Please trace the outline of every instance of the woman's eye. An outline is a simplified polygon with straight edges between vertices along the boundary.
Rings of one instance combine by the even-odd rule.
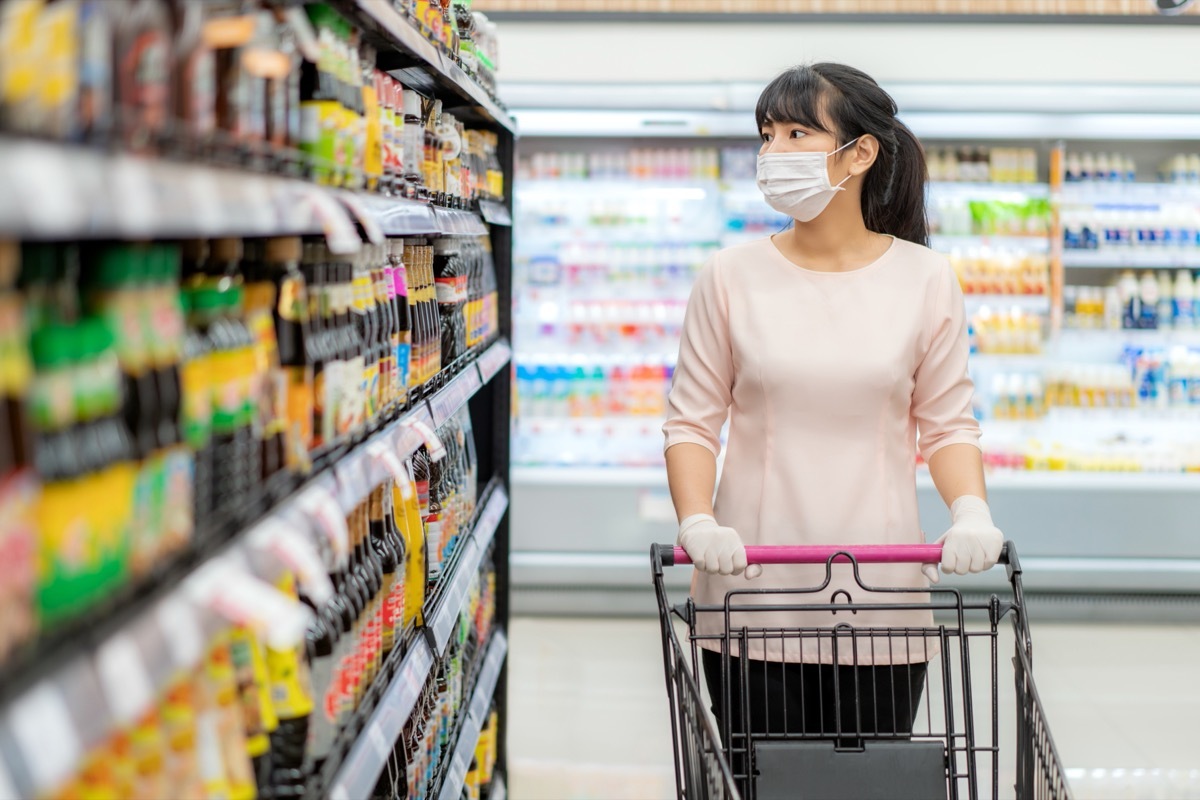
[[[791,131],[791,138],[796,139],[801,138],[807,134],[804,131],[797,129]]]
[[[762,132],[764,133],[760,133],[760,139],[765,143],[770,142],[772,136],[768,133]]]

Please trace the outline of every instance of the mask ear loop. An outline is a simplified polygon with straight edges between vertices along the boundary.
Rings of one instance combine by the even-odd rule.
[[[861,137],[857,137],[828,154],[827,158],[843,150],[856,142]],[[831,188],[840,190],[847,181],[854,175],[848,174],[844,179],[837,184],[832,186]]]

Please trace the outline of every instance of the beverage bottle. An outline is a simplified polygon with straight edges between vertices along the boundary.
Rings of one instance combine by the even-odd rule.
[[[361,440],[365,433],[367,404],[366,400],[368,385],[366,360],[368,355],[364,337],[356,326],[354,318],[354,268],[351,262],[343,261],[336,264],[340,292],[337,313],[341,333],[343,358],[348,367],[345,391],[350,400],[349,407],[343,418],[346,440],[356,442]]]
[[[205,692],[209,697],[216,730],[215,739],[220,749],[220,759],[225,767],[219,784],[208,787],[225,789],[229,798],[254,798],[257,792],[254,772],[248,751],[243,707],[239,700],[240,692],[231,649],[231,631],[225,631],[215,637],[205,662],[204,675]]]
[[[1122,328],[1127,329],[1135,329],[1139,327],[1142,314],[1142,306],[1140,296],[1138,279],[1132,270],[1126,270],[1121,273],[1117,286],[1120,296],[1122,311]]]
[[[259,403],[254,411],[261,434],[259,458],[260,480],[267,494],[273,497],[281,495],[285,487],[287,412],[286,408],[287,392],[286,378],[281,364],[276,325],[278,299],[273,266],[266,263],[265,242],[254,242],[247,245],[245,262],[243,266],[246,324],[253,341],[253,373]]]
[[[394,286],[393,269],[390,263],[387,245],[373,247],[372,253],[372,287],[376,308],[377,324],[375,345],[379,353],[380,373],[378,396],[379,415],[381,421],[391,418],[395,412],[396,396],[395,373],[395,349],[392,343],[392,334],[395,323],[393,316]]]
[[[1195,327],[1195,288],[1190,270],[1177,270],[1174,290],[1173,315],[1175,327],[1182,329],[1190,329]]]
[[[434,379],[444,366],[441,350],[440,320],[437,300],[435,275],[433,267],[434,247],[423,241],[418,249],[422,291],[422,301],[425,324],[425,353],[424,382]]]
[[[375,404],[379,375],[378,353],[373,344],[375,336],[375,325],[374,302],[370,290],[371,284],[365,255],[361,251],[352,262],[352,284],[353,304],[351,308],[352,323],[357,341],[355,351],[364,361],[359,388],[362,404],[362,415],[358,423],[369,428],[377,411]]]
[[[271,701],[277,724],[270,736],[270,796],[277,800],[300,796],[306,786],[303,771],[310,722],[314,709],[312,680],[305,654],[306,645],[302,643],[291,648],[277,648],[267,644],[265,648],[265,662]],[[278,589],[293,598],[299,599],[294,576],[290,573],[284,573],[275,584]],[[320,626],[319,614],[312,624]]]
[[[335,593],[328,602],[318,609],[305,633],[305,653],[310,670],[314,707],[306,738],[301,777],[304,781],[319,771],[331,750],[338,731],[339,709],[337,678],[337,666],[342,648],[341,639],[344,602]]]
[[[356,568],[360,578],[366,587],[368,600],[365,623],[366,629],[365,640],[363,692],[370,686],[378,672],[382,649],[382,606],[383,574],[370,540],[370,498],[359,507],[356,515],[355,552]]]
[[[426,550],[420,514],[419,501],[415,481],[410,477],[405,479],[403,486],[398,482],[392,489],[393,520],[396,524],[397,532],[403,540],[404,574],[403,626],[407,629],[411,625],[423,624],[423,607],[427,583]],[[407,469],[411,470],[411,462]]]
[[[467,279],[459,253],[459,246],[455,238],[437,239],[434,246],[435,256],[434,266],[436,278],[436,289],[441,331],[441,359],[443,365],[452,365],[465,351],[465,338],[463,334],[463,307],[466,297]]]
[[[1139,285],[1139,295],[1141,302],[1141,315],[1137,327],[1145,329],[1156,329],[1159,324],[1158,313],[1159,309],[1158,302],[1159,285],[1152,271],[1147,270],[1142,275]]]
[[[333,434],[327,427],[329,412],[328,402],[329,382],[326,374],[328,357],[328,333],[325,320],[326,296],[324,283],[325,265],[321,262],[317,244],[303,245],[301,271],[308,297],[310,338],[306,345],[307,360],[311,362],[313,373],[312,413],[310,457],[315,458],[317,454],[332,442]]]
[[[425,127],[422,119],[421,96],[411,89],[402,89],[403,120],[403,162],[406,191],[405,196],[412,198],[423,194],[423,176]]]
[[[135,0],[123,14],[119,15],[116,35],[114,84],[117,114],[125,145],[133,151],[152,153],[158,149],[171,121],[171,21],[165,4],[159,0]]]
[[[428,320],[426,312],[426,293],[424,281],[422,240],[409,240],[404,250],[404,263],[408,267],[410,308],[412,312],[413,335],[412,368],[410,376],[412,389],[417,389],[424,385],[428,379],[428,371],[430,364],[428,348]]]
[[[271,764],[270,742],[272,733],[277,729],[278,723],[271,697],[263,646],[255,633],[243,626],[238,626],[233,629],[230,640],[230,655],[237,683],[242,712],[246,744],[246,751],[251,761],[253,775],[258,797],[267,794],[270,788]]]
[[[281,377],[280,385],[283,420],[282,445],[283,463],[293,476],[307,475],[311,470],[311,451],[314,447],[314,372],[317,356],[311,313],[311,300],[304,274],[298,266],[303,253],[301,241],[298,237],[282,237],[265,240],[263,256],[268,276],[275,288],[274,323]]]
[[[214,535],[213,520],[215,509],[213,490],[214,453],[213,446],[213,413],[214,385],[213,344],[201,326],[201,318],[197,317],[193,297],[196,289],[184,291],[183,298],[187,316],[187,323],[181,369],[182,423],[184,438],[192,454],[193,465],[192,495],[194,520],[197,539],[203,541]]]
[[[396,644],[396,622],[397,616],[394,601],[397,577],[398,562],[397,555],[388,536],[386,499],[387,485],[381,485],[372,491],[370,499],[370,546],[379,565],[381,582],[380,595],[380,620],[379,643],[381,650],[381,658],[386,658]]]
[[[336,81],[334,75],[335,47],[333,26],[335,15],[329,7],[322,3],[306,4],[306,11],[317,33],[319,57],[316,63],[305,60],[300,64],[300,113],[303,121],[299,147],[306,160],[313,179],[320,185],[332,185],[338,144],[335,122],[341,109],[336,94]]]
[[[203,158],[211,148],[216,128],[215,61],[212,49],[204,35],[206,9],[203,3],[176,3],[175,8],[175,37],[173,75],[173,95],[175,115],[182,129],[180,133],[190,151]]]
[[[150,252],[148,317],[145,321],[159,403],[158,444],[163,454],[162,479],[163,504],[162,519],[164,545],[168,552],[177,552],[192,540],[194,529],[194,516],[192,495],[194,480],[194,459],[184,439],[182,425],[182,396],[181,373],[185,334],[185,326],[179,292],[180,270],[180,249],[170,245],[155,245]]]
[[[192,293],[193,324],[211,344],[212,384],[212,500],[214,510],[223,515],[236,515],[248,498],[243,465],[238,457],[250,444],[251,432],[242,428],[244,393],[238,373],[240,357],[236,341],[225,318],[227,306],[224,292],[213,286],[201,286]]]
[[[1158,325],[1159,329],[1171,329],[1174,325],[1174,305],[1173,288],[1170,273],[1165,270],[1158,272],[1158,306],[1157,311]]]
[[[234,284],[222,292],[225,309],[225,317],[234,345],[237,381],[241,395],[241,412],[238,418],[238,434],[236,438],[237,467],[244,481],[244,499],[249,513],[262,502],[264,487],[262,480],[261,454],[264,446],[265,432],[259,422],[259,408],[261,404],[262,384],[255,372],[255,340],[246,323],[244,286]]]

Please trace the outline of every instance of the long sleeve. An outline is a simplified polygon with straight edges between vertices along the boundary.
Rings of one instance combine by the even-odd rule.
[[[668,416],[663,428],[666,449],[683,442],[701,444],[717,455],[720,450],[720,432],[731,405],[734,370],[729,328],[728,299],[721,284],[716,256],[700,272],[689,299],[683,327],[678,361],[668,401]]]
[[[918,425],[920,451],[926,462],[937,451],[950,444],[965,443],[979,446],[980,428],[972,413],[973,384],[968,374],[969,348],[963,296],[953,273],[948,266],[938,283],[935,300],[931,309],[929,345],[915,375],[912,414]]]

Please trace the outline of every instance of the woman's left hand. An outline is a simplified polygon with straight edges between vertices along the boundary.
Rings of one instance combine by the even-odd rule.
[[[988,505],[982,498],[964,494],[951,505],[952,526],[938,541],[943,547],[940,567],[942,572],[962,575],[987,571],[997,564],[1005,537],[993,523]],[[922,570],[932,583],[939,582],[938,567],[928,563]]]

